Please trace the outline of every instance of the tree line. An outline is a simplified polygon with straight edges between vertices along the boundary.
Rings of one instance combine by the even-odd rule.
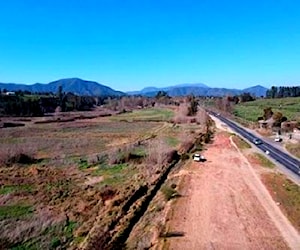
[[[287,87],[283,86],[278,87],[274,86],[272,86],[268,91],[267,89],[266,96],[268,98],[276,98],[293,97],[299,97],[300,95],[300,86]]]
[[[0,95],[0,116],[42,116],[46,113],[51,113],[57,110],[64,112],[71,111],[85,111],[92,110],[94,106],[103,104],[105,99],[100,97],[82,96],[78,96],[71,93],[64,93],[60,87],[56,95],[50,93],[41,95],[36,94],[32,95],[29,94],[25,91],[17,91],[12,95],[6,95],[4,91]]]

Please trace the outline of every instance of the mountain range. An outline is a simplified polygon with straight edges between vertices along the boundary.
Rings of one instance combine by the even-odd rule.
[[[8,83],[0,83],[0,87],[2,90],[5,89],[9,91],[15,91],[19,90],[33,92],[48,92],[57,93],[59,86],[63,87],[62,88],[63,92],[71,92],[78,95],[95,96],[122,96],[126,94],[122,92],[114,90],[107,86],[97,83],[98,82],[84,80],[77,78],[68,78],[66,79],[62,79],[45,84],[38,83],[30,85],[22,84]]]
[[[25,84],[5,83],[0,83],[0,90],[6,89],[8,91],[15,91],[19,90],[33,92],[48,92],[57,93],[59,86],[61,86],[64,92],[71,92],[78,95],[97,96],[103,96],[101,97],[109,96],[113,97],[127,95],[139,95],[151,97],[156,95],[158,91],[165,91],[170,96],[184,96],[192,94],[198,96],[215,96],[234,95],[238,95],[247,92],[258,97],[261,96],[265,96],[267,88],[259,85],[244,89],[212,88],[202,83],[198,83],[192,84],[187,83],[178,85],[161,88],[153,87],[147,87],[139,91],[133,91],[125,93],[120,91],[117,91],[107,86],[98,83],[94,81],[90,81],[84,80],[77,78],[69,78],[65,79],[62,79],[45,84],[38,83],[30,85]]]
[[[141,95],[151,97],[156,95],[158,91],[165,91],[168,95],[173,97],[176,96],[184,96],[193,94],[197,96],[216,96],[235,95],[239,95],[243,93],[249,93],[257,97],[265,96],[268,89],[262,86],[258,85],[251,87],[243,89],[238,89],[216,88],[212,88],[202,83],[195,84],[184,84],[166,87],[165,88],[147,87],[139,91],[126,92],[130,95]]]

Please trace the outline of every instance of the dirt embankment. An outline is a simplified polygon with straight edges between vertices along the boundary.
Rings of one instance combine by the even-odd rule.
[[[183,170],[185,187],[181,191],[182,197],[173,206],[167,226],[168,232],[182,232],[184,236],[164,239],[160,247],[164,249],[285,249],[290,248],[299,250],[300,242],[299,233],[294,229],[275,203],[251,166],[231,141],[229,135],[224,132],[217,132],[214,141],[208,148],[204,155],[209,160],[205,163],[192,163],[187,170]]]

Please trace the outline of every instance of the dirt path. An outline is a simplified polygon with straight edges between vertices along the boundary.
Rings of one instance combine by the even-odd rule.
[[[199,163],[193,162],[188,169],[182,170],[184,185],[184,189],[181,191],[184,197],[180,198],[175,205],[169,222],[167,226],[169,232],[180,231],[186,234],[182,237],[167,238],[164,244],[164,249],[285,249],[289,248],[296,249],[300,249],[300,238],[298,232],[294,229],[273,200],[253,169],[248,162],[234,145],[227,134],[223,132],[218,132],[213,142],[204,154],[209,161],[205,163]]]

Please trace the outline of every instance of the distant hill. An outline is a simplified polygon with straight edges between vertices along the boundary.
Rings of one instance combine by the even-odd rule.
[[[168,92],[169,95],[172,96],[186,95],[191,94],[192,89],[201,88],[209,88],[208,86],[202,83],[192,83],[194,84],[188,83],[183,83],[185,84],[181,84],[167,87],[160,88],[154,87],[146,87],[139,91],[135,91],[127,92],[127,94],[132,95],[140,95],[151,96],[155,96],[158,91],[163,91]],[[177,91],[182,93],[176,93]],[[174,93],[174,95],[171,94]]]
[[[211,88],[204,84],[200,83],[201,84],[184,84],[167,87],[163,88],[149,87],[143,89],[139,91],[128,92],[127,94],[132,95],[141,95],[145,96],[152,97],[156,95],[158,91],[165,91],[168,95],[173,97],[176,96],[184,96],[192,94],[198,96],[217,96],[234,95],[238,95],[247,92],[255,96],[265,96],[266,94],[267,88],[263,87],[259,85],[252,87],[244,89],[238,89],[216,88]]]
[[[59,86],[62,86],[64,92],[71,92],[78,95],[97,96],[121,96],[126,95],[125,93],[115,90],[107,86],[98,83],[94,81],[90,81],[84,80],[77,78],[68,78],[66,79],[62,79],[45,84],[38,83],[30,85],[23,84],[7,83],[0,83],[0,88],[1,90],[5,89],[9,91],[16,91],[18,90],[34,92],[50,92],[57,93]],[[185,84],[176,85],[162,88],[152,87],[148,87],[143,89],[139,91],[132,91],[126,94],[132,95],[141,95],[151,97],[156,95],[158,91],[163,91],[167,92],[171,96],[184,96],[193,94],[199,96],[215,96],[234,95],[238,95],[244,92],[248,92],[256,96],[265,96],[268,89],[259,85],[248,88],[242,90],[238,89],[216,88],[212,88],[202,83],[193,83],[195,84],[183,83]]]
[[[111,88],[93,81],[89,81],[76,78],[68,78],[66,79],[62,79],[45,84],[38,83],[30,85],[23,84],[5,83],[0,83],[0,87],[2,90],[5,89],[9,91],[16,91],[18,90],[34,92],[50,92],[57,93],[59,86],[62,86],[63,92],[71,92],[78,95],[97,96],[121,96],[126,94],[119,91],[114,90]]]
[[[260,85],[255,85],[257,86],[250,87],[243,90],[243,92],[248,92],[257,97],[264,96],[266,96],[266,93],[268,89]]]

